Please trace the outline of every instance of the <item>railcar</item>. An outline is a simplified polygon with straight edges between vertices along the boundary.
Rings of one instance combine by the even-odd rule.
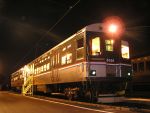
[[[131,61],[133,72],[132,81],[130,81],[128,85],[129,86],[128,88],[128,92],[126,93],[130,96],[143,97],[150,97],[150,90],[149,92],[150,86],[150,55],[139,55],[141,56],[137,56],[131,59]]]
[[[95,23],[97,24],[92,24],[85,27],[74,34],[48,51],[31,62],[19,70],[12,74],[11,83],[12,88],[18,88],[22,86],[25,78],[32,75],[33,77],[33,81],[34,91],[42,91],[49,94],[56,93],[61,93],[70,99],[75,99],[81,97],[86,99],[92,101],[96,100],[100,102],[118,101],[124,96],[128,76],[131,76],[131,67],[129,55],[129,44],[126,40],[122,40],[122,38],[115,38],[115,36],[108,36],[104,30],[104,24],[100,23]],[[24,73],[25,68],[27,69],[26,74],[22,74]],[[23,73],[21,74],[17,74],[18,72]]]

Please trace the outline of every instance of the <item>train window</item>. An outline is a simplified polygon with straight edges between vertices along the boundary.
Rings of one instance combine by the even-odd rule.
[[[129,58],[129,45],[127,41],[121,41],[121,50],[122,58],[130,59]]]
[[[132,65],[134,73],[135,72],[137,72],[137,63],[133,63]]]
[[[113,51],[114,50],[113,46],[114,44],[114,40],[105,40],[106,50],[107,51]]]
[[[76,54],[77,60],[83,59],[84,55],[84,42],[82,37],[81,39],[77,40],[77,48],[76,52],[77,50],[77,56]]]
[[[78,40],[77,41],[77,48],[79,48],[83,47],[83,41],[84,43],[83,38],[82,38]]]
[[[38,67],[36,70],[36,74],[38,74]]]
[[[66,50],[66,47],[65,47],[61,50],[64,51]]]
[[[63,65],[66,64],[66,56],[63,56],[61,60],[61,64]]]
[[[44,66],[41,66],[41,72],[45,71],[44,70]]]
[[[138,68],[140,72],[143,71],[144,71],[144,62],[140,62],[138,65]]]
[[[96,37],[92,39],[92,55],[100,55],[100,38],[98,37]]]
[[[44,66],[44,71],[46,71],[47,67],[46,63]]]
[[[53,55],[52,60],[52,66],[56,65],[55,64],[55,59]]]
[[[150,70],[150,61],[146,61],[146,70]]]
[[[34,74],[36,74],[36,68],[34,71]]]
[[[84,48],[83,47],[78,49],[77,50],[77,60],[79,60],[83,58],[84,56]]]
[[[57,55],[56,53],[55,59],[55,63],[57,66]]]
[[[72,53],[70,53],[66,54],[66,55],[62,57],[61,63],[62,65],[72,63]]]
[[[39,67],[38,70],[38,75],[41,71],[41,67]]]
[[[38,69],[38,75],[40,72],[40,66]]]
[[[49,70],[50,68],[50,63],[47,63],[46,70]]]
[[[66,55],[67,57],[67,64],[72,63],[72,53],[70,53]]]
[[[51,65],[53,68],[53,57],[51,57]]]
[[[52,63],[53,60],[51,56],[51,68],[53,65],[53,61]]]
[[[58,60],[58,65],[59,63],[59,52],[57,56],[58,58],[57,57]]]
[[[71,48],[71,44],[70,43],[67,47],[67,49]]]

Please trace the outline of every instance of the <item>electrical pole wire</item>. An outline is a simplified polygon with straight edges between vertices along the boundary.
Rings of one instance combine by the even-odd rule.
[[[42,41],[49,32],[53,30],[58,23],[60,23],[61,19],[62,21],[64,17],[80,2],[80,0],[78,0],[74,5],[69,7],[69,8],[64,14],[64,15],[59,18],[57,22],[56,20],[56,23],[51,27],[47,30],[47,32],[42,35],[42,36],[34,45],[24,56],[25,57],[21,58],[21,61],[20,59],[16,65],[15,65],[13,69],[14,69],[28,56],[34,49],[35,51],[35,56],[36,58],[36,53],[38,45],[40,42],[41,41]]]

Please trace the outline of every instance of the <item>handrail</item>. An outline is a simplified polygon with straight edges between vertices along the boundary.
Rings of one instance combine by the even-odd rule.
[[[22,94],[25,95],[33,95],[33,76],[31,74],[29,77],[28,75],[26,82],[25,80],[22,86]]]

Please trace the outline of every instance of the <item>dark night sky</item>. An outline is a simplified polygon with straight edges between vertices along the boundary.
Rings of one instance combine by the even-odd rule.
[[[12,72],[16,70],[19,67],[32,60],[39,55],[43,53],[66,38],[73,34],[78,30],[89,24],[96,23],[100,22],[107,17],[112,16],[118,16],[122,19],[125,24],[126,28],[125,36],[130,40],[132,48],[131,52],[133,56],[134,55],[139,54],[143,52],[149,52],[150,48],[148,40],[150,37],[150,12],[149,14],[150,6],[150,0],[82,0],[66,15],[61,22],[39,42],[37,47],[35,45],[40,38],[46,33],[48,29],[52,27],[61,16],[68,10],[70,6],[72,6],[79,0],[0,0],[0,60],[0,75],[4,75],[8,76]]]

